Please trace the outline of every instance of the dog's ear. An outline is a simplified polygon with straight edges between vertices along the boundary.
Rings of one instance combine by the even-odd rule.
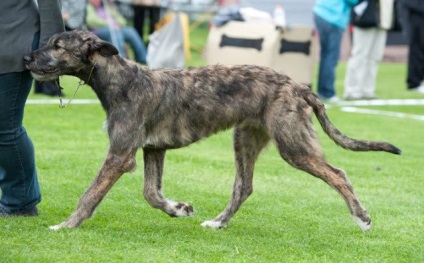
[[[116,55],[119,53],[116,47],[114,46],[110,43],[106,41],[100,40],[95,40],[90,46],[91,52],[98,51],[102,56],[107,57],[111,56]]]

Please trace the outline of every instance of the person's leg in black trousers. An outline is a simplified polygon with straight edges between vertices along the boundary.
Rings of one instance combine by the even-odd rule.
[[[149,25],[149,34],[152,34],[155,30],[155,25],[159,22],[160,18],[160,7],[156,7],[154,6],[149,8],[149,20],[150,18]]]
[[[144,38],[144,24],[146,11],[146,7],[145,6],[135,5],[133,6],[134,14],[134,27],[140,36],[143,40],[145,43]]]
[[[155,30],[155,25],[160,19],[160,7],[152,6],[145,6],[135,5],[133,6],[134,14],[134,27],[147,46],[148,42],[148,40],[144,38],[144,33],[145,21],[147,13],[148,13],[149,24],[148,25],[148,34],[152,34]]]
[[[407,79],[408,89],[412,89],[417,88],[421,86],[424,79],[424,30],[423,26],[424,20],[423,18],[417,18],[413,17],[411,23],[411,32],[409,45],[408,64],[408,68]]]

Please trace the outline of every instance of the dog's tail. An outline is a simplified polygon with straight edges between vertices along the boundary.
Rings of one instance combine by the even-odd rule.
[[[332,123],[327,116],[324,104],[321,101],[316,94],[315,94],[308,88],[306,86],[303,93],[302,91],[303,97],[308,104],[312,107],[315,114],[321,126],[325,132],[335,143],[344,148],[354,151],[384,151],[395,154],[401,154],[401,150],[393,145],[386,142],[374,141],[359,140],[348,137],[340,132]]]

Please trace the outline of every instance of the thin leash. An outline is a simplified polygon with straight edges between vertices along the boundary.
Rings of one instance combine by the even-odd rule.
[[[76,89],[73,95],[70,100],[66,103],[63,103],[62,96],[62,92],[63,88],[60,86],[59,79],[56,79],[55,82],[59,89],[59,102],[60,102],[59,106],[60,108],[64,108],[68,106],[75,97],[76,94],[81,86],[87,83],[88,83],[91,78],[93,71],[96,65],[93,65],[88,78],[87,81],[80,80]]]

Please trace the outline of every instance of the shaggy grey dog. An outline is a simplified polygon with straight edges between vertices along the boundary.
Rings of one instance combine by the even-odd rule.
[[[232,66],[218,65],[178,70],[152,69],[138,65],[119,56],[116,47],[87,31],[73,31],[54,35],[46,46],[24,57],[24,61],[36,80],[42,81],[53,80],[62,75],[73,75],[87,82],[96,93],[107,115],[107,129],[110,141],[110,148],[103,166],[91,185],[81,198],[75,212],[65,221],[50,229],[74,228],[90,217],[97,206],[116,181],[126,172],[133,170],[136,164],[135,157],[137,150],[142,148],[144,155],[144,196],[150,205],[163,211],[169,215],[178,217],[193,215],[193,209],[191,205],[166,199],[161,190],[164,157],[167,150],[186,146],[219,131],[234,127],[234,144],[236,173],[232,197],[226,209],[215,218],[202,224],[206,227],[220,228],[225,226],[251,193],[254,164],[260,152],[270,140],[274,142],[282,158],[293,166],[323,180],[337,191],[345,201],[355,222],[365,231],[372,227],[370,218],[356,196],[344,172],[327,163],[321,150],[312,121],[313,112],[326,134],[337,144],[346,149],[357,151],[384,151],[400,155],[400,150],[389,143],[357,140],[347,137],[337,130],[327,117],[324,105],[310,89],[297,83],[285,75],[264,67],[250,65]]]

